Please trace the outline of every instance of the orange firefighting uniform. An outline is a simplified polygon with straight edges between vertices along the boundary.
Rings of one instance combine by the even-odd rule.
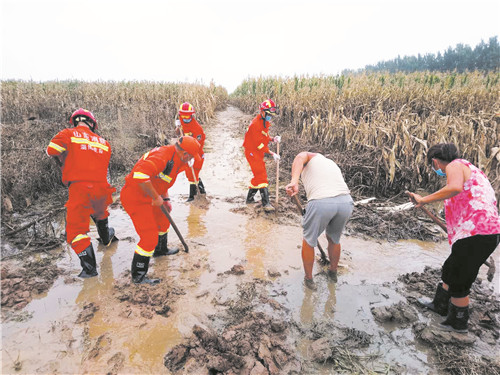
[[[196,184],[199,178],[199,174],[202,168],[204,161],[204,154],[203,149],[206,136],[200,124],[196,120],[193,115],[191,122],[185,123],[181,120],[182,135],[186,136],[190,136],[196,139],[200,144],[200,151],[199,155],[201,160],[195,160],[193,167],[195,173],[194,177],[190,167],[186,168],[186,176],[190,184]]]
[[[254,176],[251,181],[249,188],[258,189],[263,188],[268,186],[267,174],[264,159],[264,153],[270,153],[270,151],[267,144],[273,139],[269,135],[269,131],[271,126],[270,122],[264,120],[259,113],[252,121],[247,130],[244,140],[243,146],[245,149],[245,155]]]
[[[106,219],[109,215],[108,206],[112,201],[112,193],[116,190],[110,186],[107,180],[107,175],[111,152],[110,144],[103,138],[84,126],[78,126],[74,128],[68,128],[61,131],[52,138],[46,151],[49,156],[58,156],[63,163],[62,172],[62,182],[69,187],[69,195],[66,204],[67,211],[66,218],[66,230],[67,242],[70,243],[76,254],[80,253],[92,244],[90,238],[87,234],[89,230],[89,217],[93,216],[96,220]]]
[[[140,238],[135,251],[139,255],[151,257],[158,242],[158,236],[167,233],[170,227],[170,223],[159,207],[152,206],[152,198],[145,193],[141,188],[139,184],[150,180],[158,194],[164,196],[170,187],[174,184],[178,174],[182,172],[187,168],[187,164],[183,163],[176,152],[174,144],[155,148],[143,155],[135,165],[132,170],[125,178],[125,184],[121,191],[121,201],[124,208],[131,218],[136,231]]]

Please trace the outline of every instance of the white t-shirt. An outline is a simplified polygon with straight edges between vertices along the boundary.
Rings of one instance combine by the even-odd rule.
[[[320,154],[316,154],[306,165],[301,173],[301,177],[306,193],[308,201],[315,199],[320,199],[338,196],[339,195],[349,194],[350,192],[345,182],[340,169],[336,163]]]

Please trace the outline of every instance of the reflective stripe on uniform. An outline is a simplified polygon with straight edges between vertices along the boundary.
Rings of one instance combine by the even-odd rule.
[[[168,183],[170,183],[172,179],[173,178],[169,176],[164,174],[165,173],[160,173],[158,176],[159,178]]]
[[[65,151],[67,150],[65,148],[61,146],[56,144],[57,143],[50,142],[48,147],[52,148],[59,152],[60,153],[64,152]]]
[[[71,244],[75,244],[74,243],[84,239],[89,238],[89,236],[87,235],[80,234],[76,236],[71,242]]]
[[[265,136],[268,136],[268,133],[264,131],[260,132]]]
[[[261,149],[264,147],[264,144],[262,143],[256,148],[260,150]]]
[[[266,187],[268,187],[269,184],[267,183],[263,183],[255,186],[251,185],[250,184],[250,188],[254,189],[258,189]]]
[[[150,252],[146,251],[139,246],[137,245],[135,250],[135,254],[136,253],[143,256],[148,257],[152,257],[153,253],[154,253],[154,249],[151,251]]]
[[[169,231],[169,229],[166,230],[168,231],[162,232],[157,233],[160,235],[158,236],[161,236],[167,234]]]
[[[141,172],[134,172],[133,177],[133,179],[141,179],[143,180],[150,179],[150,176]]]
[[[86,144],[92,147],[94,147],[99,148],[105,151],[109,151],[109,147],[107,146],[97,142],[93,142],[87,139],[83,138],[71,137],[71,141],[72,143],[81,144]]]

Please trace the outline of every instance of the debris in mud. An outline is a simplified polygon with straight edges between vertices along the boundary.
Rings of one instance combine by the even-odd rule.
[[[265,212],[260,201],[253,204],[245,204],[245,198],[243,197],[235,199],[234,198],[226,199],[226,201],[236,204],[241,203],[241,205],[235,208],[230,209],[231,212],[247,215],[253,218],[262,217],[281,225],[300,225],[300,216],[297,212],[296,208],[291,201],[291,200],[284,197],[279,199],[279,203],[276,207],[275,201],[271,202],[275,209],[275,211],[271,213]]]
[[[158,284],[154,285],[142,284],[136,285],[130,281],[130,274],[126,273],[121,280],[117,281],[114,286],[114,295],[118,300],[127,304],[125,311],[128,312],[121,315],[127,318],[133,318],[139,315],[148,319],[152,318],[155,314],[167,317],[171,312],[171,307],[180,295],[184,295],[185,291],[180,287],[174,283],[164,280]]]
[[[243,265],[234,265],[231,269],[223,273],[226,274],[241,275],[245,273],[245,270]]]
[[[164,356],[164,364],[173,373],[216,373],[239,374],[277,374],[300,373],[301,366],[294,347],[290,341],[290,326],[288,320],[282,316],[279,304],[272,304],[273,310],[267,311],[265,307],[266,301],[271,305],[271,301],[265,288],[268,283],[255,279],[251,282],[238,285],[238,292],[235,298],[227,303],[228,308],[219,314],[212,316],[212,320],[222,322],[223,330],[216,332],[206,327],[194,326],[193,334],[186,342],[173,348]]]
[[[23,267],[13,260],[7,262],[3,261],[1,272],[1,295],[2,317],[3,319],[26,306],[32,300],[35,295],[48,291],[59,275],[63,273],[63,270],[55,266],[55,259],[60,256],[60,252],[56,253],[51,253],[47,256],[33,257],[26,260]]]
[[[416,239],[426,241],[438,241],[443,239],[443,233],[434,223],[429,222],[427,218],[423,219],[418,217],[413,209],[397,211],[385,211],[379,210],[380,204],[374,203],[358,205],[354,208],[353,214],[347,224],[346,229],[347,233],[360,235],[361,234],[367,237],[391,241],[396,241],[402,239]]]
[[[500,364],[496,355],[500,348],[500,301],[496,299],[492,286],[478,278],[471,287],[468,329],[469,333],[465,334],[442,331],[433,324],[428,324],[421,322],[414,323],[412,328],[417,338],[426,343],[431,349],[436,359],[434,364],[444,372],[454,374],[500,374]],[[441,270],[425,267],[422,273],[414,272],[402,275],[397,279],[404,283],[404,292],[409,302],[417,307],[424,316],[445,320],[433,312],[422,307],[417,300],[421,295],[432,299],[441,275]],[[478,341],[487,345],[492,349],[478,353]]]
[[[78,317],[76,321],[77,324],[90,321],[94,316],[97,311],[99,310],[99,306],[97,306],[93,303],[90,303],[83,306],[83,310],[80,312]]]
[[[381,371],[385,373],[389,373],[389,368],[396,373],[401,373],[396,365],[389,365],[378,360],[382,356],[379,354],[369,354],[363,353],[360,349],[368,348],[373,341],[373,336],[365,332],[352,328],[338,326],[332,321],[315,321],[312,325],[305,326],[297,322],[293,323],[304,338],[310,340],[307,349],[307,353],[303,365],[307,373],[314,373],[318,371],[314,366],[314,363],[323,365],[328,363],[330,369],[336,373],[369,373]]]
[[[394,305],[388,306],[372,307],[371,311],[376,321],[381,322],[381,323],[390,322],[402,324],[412,323],[418,320],[417,312],[411,307],[402,301]]]

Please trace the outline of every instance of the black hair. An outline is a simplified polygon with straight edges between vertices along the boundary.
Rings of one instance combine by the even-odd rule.
[[[429,164],[432,162],[432,159],[438,159],[446,162],[450,162],[460,157],[459,156],[458,150],[453,143],[440,143],[442,144],[437,144],[430,147],[427,153],[427,160]]]

